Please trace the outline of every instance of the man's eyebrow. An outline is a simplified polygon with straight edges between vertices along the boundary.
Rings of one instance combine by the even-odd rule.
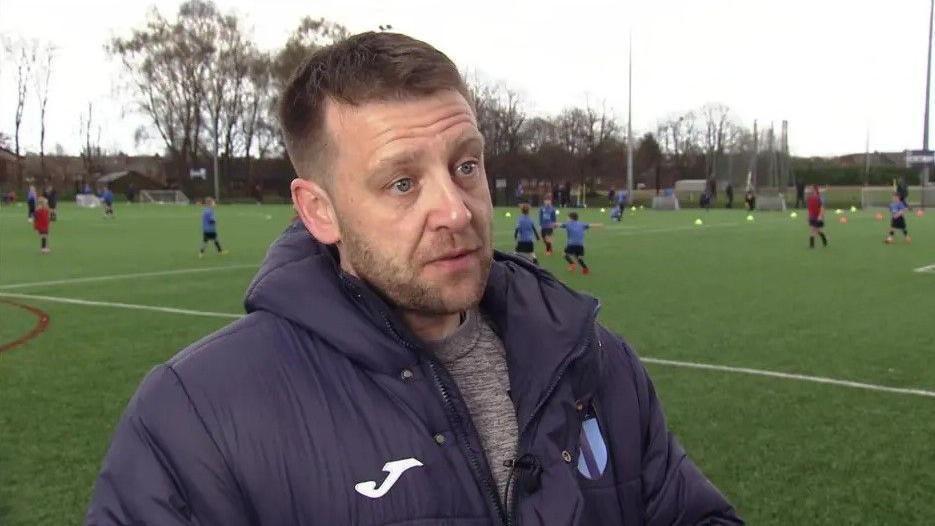
[[[478,132],[474,130],[464,133],[450,142],[450,149],[457,153],[461,153],[471,147],[476,147],[482,152],[484,148],[484,141],[483,136]]]
[[[388,167],[399,166],[412,163],[425,154],[422,151],[417,149],[405,149],[381,158],[375,162],[375,170],[381,170]]]

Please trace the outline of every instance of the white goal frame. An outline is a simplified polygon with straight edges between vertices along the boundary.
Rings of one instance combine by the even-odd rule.
[[[140,203],[186,205],[190,204],[190,200],[184,193],[179,190],[141,190],[139,195]]]

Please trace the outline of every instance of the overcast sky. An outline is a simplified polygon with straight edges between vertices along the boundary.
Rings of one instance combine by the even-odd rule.
[[[750,126],[755,118],[764,126],[789,120],[791,151],[797,155],[828,155],[863,151],[869,128],[871,150],[890,151],[921,148],[922,141],[929,0],[750,0],[534,1],[484,0],[453,2],[418,0],[218,0],[220,9],[240,13],[262,49],[279,48],[303,16],[326,17],[359,33],[389,22],[395,29],[426,41],[450,55],[461,68],[477,70],[485,77],[505,82],[522,93],[532,114],[555,113],[565,106],[605,100],[626,124],[628,32],[632,30],[634,66],[633,117],[635,132],[655,131],[658,119],[714,101],[729,105],[735,118]],[[140,153],[159,151],[158,143],[135,147],[132,131],[146,120],[131,113],[127,98],[118,92],[120,70],[102,50],[108,38],[142,25],[148,6],[156,5],[165,16],[175,14],[179,1],[80,0],[0,0],[0,34],[50,41],[60,48],[54,69],[48,112],[47,152],[60,143],[72,155],[80,150],[79,118],[90,100],[95,104],[95,120],[104,126],[101,144],[106,148]],[[0,131],[12,136],[14,125],[14,73],[6,61],[0,67]],[[38,148],[38,109],[34,97],[28,103],[21,139],[30,151]]]

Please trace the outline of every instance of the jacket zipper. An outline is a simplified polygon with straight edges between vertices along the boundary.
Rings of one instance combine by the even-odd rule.
[[[527,449],[523,445],[526,441],[523,439],[529,426],[539,412],[552,395],[560,382],[571,365],[591,347],[597,329],[595,328],[596,317],[599,305],[593,311],[588,323],[589,329],[588,336],[576,350],[565,362],[561,368],[553,378],[547,389],[522,427],[519,433],[521,444],[518,448],[516,458],[519,458],[523,449]],[[508,487],[507,493],[513,493],[512,503],[507,503],[509,510],[507,515],[506,526],[513,526],[517,524],[515,520],[515,515],[519,505],[520,495],[514,492],[510,492]],[[516,482],[514,478],[509,483],[515,485]]]
[[[459,424],[453,427],[460,432],[458,438],[467,457],[475,477],[482,485],[487,502],[488,512],[493,511],[503,525],[506,521],[504,510],[500,503],[498,493],[495,487],[491,485],[492,474],[485,471],[476,456],[471,452],[472,448],[468,447],[469,443],[468,432]],[[435,360],[430,357],[425,358],[432,372],[433,381],[442,398],[444,406],[450,417],[454,416],[460,419],[461,415],[456,410],[448,392],[443,383],[438,372],[438,365]],[[380,312],[387,330],[401,345],[418,354],[419,350],[398,333],[385,313]],[[360,300],[361,295],[351,283],[342,276],[342,280],[352,289]]]
[[[458,421],[454,427],[459,433],[458,438],[467,457],[476,479],[481,482],[490,511],[495,511],[501,523],[505,523],[504,512],[496,489],[491,483],[492,475],[484,470],[482,464],[469,446],[469,440],[468,433]],[[439,375],[436,362],[428,357],[427,362],[432,372],[434,384],[441,395],[447,411],[452,416],[460,417]]]

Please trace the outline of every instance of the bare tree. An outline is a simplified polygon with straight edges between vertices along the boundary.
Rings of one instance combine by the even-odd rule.
[[[80,153],[81,158],[85,167],[85,172],[89,177],[94,173],[99,170],[99,161],[102,153],[100,143],[101,127],[97,126],[97,134],[95,140],[92,135],[93,123],[93,103],[89,102],[87,115],[82,115],[80,121],[80,131],[83,138],[84,144]],[[138,139],[141,132],[137,131]]]
[[[274,122],[274,107],[275,95],[273,88],[271,72],[272,62],[269,55],[254,50],[249,59],[249,70],[246,78],[244,94],[244,113],[239,122],[240,129],[239,134],[242,141],[243,153],[247,160],[248,179],[253,187],[254,179],[251,160],[255,141],[259,147],[258,135],[260,129],[267,122]],[[276,126],[269,126],[274,131]],[[272,136],[275,141],[275,132]],[[266,149],[262,152],[265,156]]]
[[[136,108],[149,118],[171,157],[176,163],[177,173],[180,178],[199,157],[201,132],[204,125],[202,109],[210,70],[210,60],[215,51],[211,22],[218,16],[213,3],[196,0],[189,0],[181,5],[174,23],[167,20],[156,9],[150,10],[145,28],[134,31],[129,38],[113,38],[108,47],[110,54],[120,60],[126,72],[130,90],[134,93]]]
[[[242,118],[244,97],[243,88],[250,66],[249,62],[252,51],[252,45],[245,37],[240,27],[239,20],[233,15],[222,15],[216,12],[206,12],[204,23],[207,28],[206,35],[213,43],[209,64],[205,92],[202,102],[205,115],[202,119],[207,122],[206,130],[208,134],[207,143],[211,145],[214,162],[213,176],[217,179],[219,175],[218,156],[223,146],[225,162],[228,172],[235,145],[235,133]]]
[[[279,89],[287,85],[289,80],[297,68],[311,53],[320,48],[347,38],[350,34],[343,25],[328,21],[323,18],[315,19],[307,16],[303,19],[282,48],[274,58],[271,70],[273,79]]]
[[[718,103],[707,103],[701,109],[701,113],[704,120],[704,142],[705,168],[706,178],[711,179],[716,177],[719,161],[724,152],[726,136],[730,123],[729,117],[730,109],[725,105]]]
[[[498,118],[500,125],[503,140],[506,153],[511,154],[517,153],[520,149],[522,141],[521,130],[526,119],[526,115],[520,94],[514,90],[501,85],[498,112]]]
[[[27,100],[29,82],[37,60],[38,44],[36,40],[28,41],[21,39],[15,42],[6,42],[6,52],[12,59],[16,72],[16,99],[14,141],[14,152],[16,156],[17,176],[17,185],[23,185],[23,166],[21,158],[21,150],[20,133]]]
[[[587,121],[587,126],[586,128],[588,151],[593,152],[608,141],[614,138],[618,135],[620,129],[613,116],[612,110],[607,107],[606,100],[601,102],[600,108],[594,107],[588,99],[584,111]]]
[[[46,118],[49,90],[54,58],[57,50],[55,46],[51,44],[47,44],[42,50],[42,54],[36,65],[36,72],[33,77],[35,82],[36,96],[38,97],[40,122],[40,139],[39,143],[40,151],[40,160],[41,174],[43,181],[47,178],[47,174],[45,162],[45,154]]]
[[[523,147],[527,150],[534,153],[539,151],[548,144],[558,144],[556,124],[546,117],[534,117],[525,121],[522,133]]]
[[[259,121],[270,116],[274,110],[273,106],[275,95],[273,91],[271,73],[271,59],[269,55],[255,51],[249,58],[249,70],[246,78],[244,100],[245,113],[240,122],[240,134],[242,138],[244,155],[250,157]]]

